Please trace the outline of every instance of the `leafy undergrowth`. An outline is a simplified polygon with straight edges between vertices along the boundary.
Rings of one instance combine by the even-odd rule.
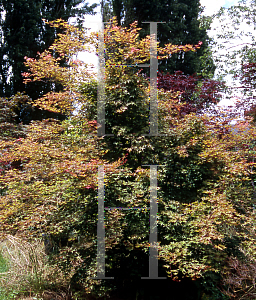
[[[45,249],[43,241],[39,239],[32,242],[28,242],[24,238],[8,235],[6,239],[0,243],[0,300],[54,300],[97,300],[92,296],[78,291],[72,291],[69,287],[70,278],[64,276],[59,269],[57,270],[48,263],[48,257],[45,253]],[[141,300],[148,299],[149,294],[143,294],[150,289],[147,281],[141,282],[139,288],[136,284],[130,285],[125,288],[120,285],[118,290],[113,292],[108,299],[115,300],[123,300],[132,299]],[[153,285],[153,289],[161,292],[163,286],[154,285],[151,281],[150,285]],[[169,282],[168,287],[174,292],[173,285]],[[104,296],[96,299],[98,300],[106,300]],[[152,299],[160,299],[155,295]],[[156,292],[152,290],[152,296]],[[184,283],[189,288],[188,283]],[[163,284],[165,282],[158,282]]]

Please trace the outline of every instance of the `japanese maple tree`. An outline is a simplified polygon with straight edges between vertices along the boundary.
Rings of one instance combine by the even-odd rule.
[[[220,138],[216,125],[222,126],[218,118],[192,113],[180,114],[186,103],[180,101],[180,88],[158,91],[158,119],[160,135],[147,136],[150,97],[149,82],[141,76],[138,69],[121,65],[128,64],[140,64],[147,61],[150,55],[150,36],[139,41],[136,22],[128,28],[118,26],[114,18],[112,24],[105,26],[105,51],[106,130],[115,136],[97,137],[97,82],[93,81],[85,69],[79,69],[78,63],[73,61],[73,55],[89,44],[97,47],[97,35],[85,36],[82,32],[59,20],[50,24],[66,28],[66,34],[59,36],[51,48],[43,53],[35,60],[25,58],[31,72],[24,75],[28,84],[30,80],[49,80],[63,83],[64,91],[48,93],[36,101],[35,105],[51,111],[68,114],[69,119],[64,121],[49,119],[32,123],[20,128],[22,134],[17,136],[14,129],[6,131],[12,138],[1,136],[1,199],[1,234],[21,232],[26,237],[37,236],[42,232],[51,233],[58,244],[51,258],[51,262],[65,271],[72,287],[97,296],[105,295],[116,287],[111,282],[96,281],[91,278],[96,275],[97,235],[97,166],[105,164],[105,207],[142,208],[125,211],[114,209],[105,213],[106,245],[106,272],[115,276],[117,288],[127,282],[131,285],[142,276],[148,276],[149,232],[149,216],[150,188],[150,172],[142,165],[158,165],[158,230],[159,270],[174,281],[179,281],[185,278],[199,282],[208,296],[207,287],[204,282],[208,277],[209,285],[219,285],[222,277],[232,269],[228,263],[233,257],[241,263],[248,261],[254,263],[256,258],[255,239],[255,216],[253,208],[253,187],[250,183],[253,164],[250,151],[244,144],[252,143],[256,133],[253,123],[245,134],[229,131]],[[178,51],[195,51],[200,45],[168,45],[164,48],[158,48],[159,59]],[[11,105],[7,122],[1,114],[2,127],[17,128],[11,122]],[[76,116],[72,114],[75,103],[80,103],[81,107]],[[64,58],[71,68],[59,66],[60,57]],[[192,82],[191,91],[197,90],[191,77]],[[210,279],[214,275],[219,276],[217,281]],[[188,93],[187,100],[193,102]],[[2,114],[5,110],[0,106]]]

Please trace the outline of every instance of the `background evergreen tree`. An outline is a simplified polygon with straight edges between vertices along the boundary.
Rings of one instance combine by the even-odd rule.
[[[178,53],[173,55],[165,61],[159,61],[159,70],[164,73],[168,72],[172,74],[176,71],[182,71],[186,75],[190,75],[196,73],[205,77],[212,77],[215,69],[209,45],[210,40],[207,34],[207,26],[199,20],[202,9],[199,0],[153,0],[149,1],[133,0],[112,0],[113,15],[117,17],[119,25],[127,26],[136,20],[138,21],[138,27],[142,28],[139,36],[144,37],[149,33],[149,25],[141,22],[166,22],[158,25],[158,39],[161,47],[168,43],[179,44],[195,44],[202,40],[203,44],[200,49],[196,52]],[[104,21],[108,21],[108,15],[106,15]],[[106,7],[109,4],[104,2]]]

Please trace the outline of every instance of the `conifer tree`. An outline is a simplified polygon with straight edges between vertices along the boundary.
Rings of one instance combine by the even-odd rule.
[[[214,73],[215,68],[209,47],[209,38],[205,26],[201,26],[199,18],[202,11],[199,0],[180,0],[176,1],[172,0],[154,0],[150,1],[128,0],[112,0],[113,15],[117,17],[119,24],[126,26],[136,20],[138,21],[138,26],[142,28],[140,36],[144,37],[149,34],[149,24],[142,22],[163,22],[163,24],[159,24],[157,35],[161,47],[168,43],[184,45],[187,44],[194,44],[202,41],[203,43],[199,51],[195,53],[178,53],[173,55],[164,61],[159,62],[159,69],[161,72],[173,74],[177,71],[182,71],[186,75],[190,75],[197,73],[206,77],[211,77]],[[205,65],[204,61],[207,61],[207,65]]]

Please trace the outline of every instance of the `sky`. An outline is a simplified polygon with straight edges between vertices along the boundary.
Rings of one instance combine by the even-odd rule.
[[[217,0],[213,1],[206,0],[202,0],[200,1],[202,6],[205,6],[205,10],[204,14],[209,15],[210,15],[217,12],[220,8],[222,6],[232,5],[233,3],[237,2],[237,0],[233,1]],[[95,10],[98,12],[97,15],[93,16],[86,16],[86,21],[85,19],[84,26],[87,27],[91,27],[93,31],[97,31],[99,27],[99,22],[101,22],[100,7],[98,6],[99,7]],[[87,63],[93,63],[91,64],[97,65],[97,56],[94,54],[87,54],[85,55],[81,53],[78,57],[80,59],[86,62]],[[89,4],[97,3],[97,1],[92,0],[88,0]]]
[[[208,0],[200,0],[201,5],[205,7],[203,15],[212,15],[218,12],[221,7],[229,8],[230,6],[238,4],[239,0],[216,0],[212,1]],[[233,49],[237,49],[236,45],[246,42],[251,42],[250,38],[243,37],[242,42],[240,38],[229,40],[224,49],[219,49],[215,48],[216,52],[213,56],[218,59],[228,51],[231,53]],[[87,16],[85,21],[84,26],[88,28],[89,27],[93,31],[98,31],[101,20],[100,11],[99,5],[96,10],[98,13],[94,16]],[[234,101],[242,95],[236,90],[238,89],[233,89],[233,93],[228,95],[223,94],[223,98],[219,105],[223,107],[228,106],[234,106]],[[97,67],[98,58],[94,53],[89,54],[80,53],[77,58],[80,59]],[[211,26],[213,29],[208,32],[208,35],[216,40],[217,33],[221,31],[220,25],[218,20],[214,20]],[[233,77],[229,75],[224,77],[228,85],[233,86],[237,86],[239,82],[235,82],[232,78]],[[251,33],[255,29],[245,24],[241,25],[241,29],[246,32],[250,31]],[[227,15],[223,20],[229,27],[230,20]],[[223,73],[221,67],[216,69],[216,76]],[[91,4],[97,2],[92,0],[86,0]],[[219,40],[219,45],[223,41]],[[97,70],[94,66],[93,70]]]
[[[208,0],[200,0],[201,5],[206,7],[205,8],[204,14],[207,15],[211,15],[218,12],[218,11],[221,7],[225,7],[227,8],[238,3],[238,0],[216,0],[212,1]]]

